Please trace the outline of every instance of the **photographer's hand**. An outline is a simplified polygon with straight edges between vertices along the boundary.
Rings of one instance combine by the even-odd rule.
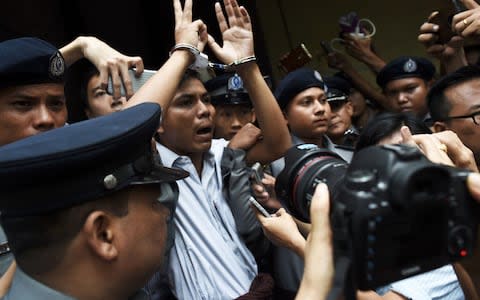
[[[283,207],[276,197],[275,190],[274,188],[276,179],[272,176],[268,174],[264,173],[264,177],[262,181],[263,186],[252,182],[252,188],[253,194],[257,201],[265,207],[272,209],[279,209]]]
[[[439,142],[446,146],[446,152],[456,167],[468,169],[474,172],[479,172],[472,150],[464,145],[456,133],[449,130],[431,134],[439,141]]]
[[[94,37],[87,37],[81,36],[62,48],[60,50],[66,62],[67,66],[72,64],[81,58],[85,58],[94,64],[100,73],[100,80],[102,88],[107,89],[109,76],[112,76],[113,90],[113,96],[115,100],[121,97],[121,89],[122,81],[125,88],[127,99],[133,95],[133,89],[130,77],[128,73],[128,69],[135,67],[137,75],[140,75],[144,69],[143,61],[141,57],[137,56],[127,56],[120,53],[116,50],[112,48],[104,42]]]
[[[254,207],[253,208],[257,218],[262,226],[265,235],[275,246],[285,247],[293,251],[298,255],[303,258],[306,243],[305,238],[301,234],[292,216],[286,212],[285,208],[280,208],[275,214],[268,218],[264,216]]]
[[[473,0],[461,0],[462,2],[468,10],[459,13],[454,16],[452,20],[452,29],[458,34],[463,37],[480,37],[480,5]]]
[[[437,44],[439,27],[438,25],[430,22],[430,20],[439,12],[433,12],[425,23],[421,25],[418,40],[425,48],[427,53],[438,59],[445,69],[446,74],[447,73],[451,72],[463,66],[467,65],[465,54],[463,48],[463,39],[459,36],[454,36],[445,44]]]
[[[409,128],[406,126],[402,126],[401,129],[402,143],[416,147],[418,147],[423,154],[432,162],[452,166],[454,166],[454,164],[447,154],[446,146],[431,134],[422,134],[412,135]]]
[[[412,135],[408,127],[404,126],[401,129],[402,139],[403,137],[403,143],[419,147],[422,152],[433,162],[468,169],[474,172],[478,172],[478,168],[475,161],[473,153],[469,148],[464,145],[458,137],[457,134],[451,131],[446,131],[430,134],[424,134]]]
[[[332,235],[330,227],[330,215],[329,217],[330,203],[328,189],[324,183],[318,185],[313,196],[310,208],[310,212],[312,228],[307,240],[305,248],[305,265],[303,277],[297,294],[295,299],[326,299],[333,283],[334,271],[333,256]]]
[[[467,179],[467,186],[472,196],[476,201],[480,203],[480,174],[478,173],[470,173]]]

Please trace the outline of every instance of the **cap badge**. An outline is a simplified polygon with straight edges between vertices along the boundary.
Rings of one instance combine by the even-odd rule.
[[[314,71],[314,75],[316,79],[323,82],[323,79],[321,75],[318,71]]]
[[[65,70],[65,63],[63,58],[58,51],[50,58],[50,64],[49,68],[50,76],[55,77],[59,77],[63,75]]]
[[[116,187],[118,182],[116,177],[114,175],[110,174],[106,176],[105,175],[103,182],[104,180],[104,185],[106,189],[110,190],[115,188]]]
[[[415,61],[410,58],[410,59],[407,60],[404,65],[403,68],[404,71],[409,73],[414,72],[417,70],[417,65]]]
[[[227,87],[229,91],[235,91],[242,90],[243,88],[243,82],[241,78],[238,74],[234,74],[233,76],[228,79],[228,85]]]
[[[314,77],[323,84],[323,89],[325,93],[328,91],[328,87],[327,86],[323,80],[322,76],[321,75],[318,71],[314,71]]]

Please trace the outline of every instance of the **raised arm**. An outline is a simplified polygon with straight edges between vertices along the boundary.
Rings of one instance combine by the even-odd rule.
[[[135,67],[138,74],[142,73],[144,68],[142,59],[138,57],[131,57],[122,54],[96,38],[92,37],[79,37],[72,42],[60,49],[68,66],[81,58],[86,58],[92,62],[100,72],[100,76],[103,88],[107,88],[109,75],[111,76],[114,89],[114,98],[120,98],[120,87],[123,81],[127,94],[127,98],[131,97],[127,103],[126,107],[130,107],[143,102],[154,102],[159,104],[164,108],[173,97],[178,84],[186,70],[195,60],[196,54],[203,49],[207,41],[207,27],[201,20],[192,21],[192,0],[186,0],[183,10],[179,0],[173,0],[175,19],[175,45],[180,46],[172,53],[170,57],[151,79],[147,82],[134,94],[128,72],[129,68]]]
[[[346,35],[343,37],[346,42],[346,50],[348,54],[367,65],[375,74],[378,74],[382,68],[386,65],[385,61],[373,50],[372,45],[372,38],[356,38]]]
[[[128,74],[128,68],[135,67],[138,75],[142,73],[144,68],[143,61],[139,56],[127,56],[120,53],[102,41],[94,37],[80,36],[73,41],[61,48],[60,50],[68,67],[80,59],[85,58],[92,62],[100,72],[100,77],[102,85],[106,88],[108,83],[108,78],[111,74],[114,88],[114,98],[120,98],[120,86],[123,80],[127,94],[127,99],[133,95],[132,83]]]
[[[359,73],[357,71],[344,55],[338,52],[333,52],[328,55],[328,66],[337,69],[345,73],[351,80],[356,89],[359,91],[369,99],[377,103],[386,110],[392,110],[391,104],[389,102],[385,97],[381,91],[376,88],[366,79]]]
[[[200,20],[192,21],[192,0],[186,0],[183,10],[179,0],[173,0],[173,4],[175,16],[175,41],[176,49],[165,63],[132,97],[127,103],[127,107],[135,105],[144,102],[154,102],[160,104],[164,109],[173,98],[179,82],[187,69],[195,60],[197,51],[202,51],[207,41],[207,26]]]
[[[221,46],[209,35],[208,43],[218,59],[227,64],[232,64],[236,66],[236,70],[242,78],[244,85],[250,96],[264,138],[247,152],[247,163],[251,164],[256,161],[267,163],[272,161],[284,155],[285,151],[291,146],[291,142],[288,130],[281,111],[273,95],[265,81],[253,57],[255,57],[253,39],[252,27],[250,17],[248,13],[244,7],[238,6],[237,0],[224,0],[225,9],[227,15],[225,16],[219,3],[215,3],[215,10],[218,22],[223,39],[223,46]]]
[[[463,48],[463,39],[459,36],[454,36],[445,44],[438,43],[439,35],[438,36],[439,28],[438,24],[431,23],[432,18],[434,18],[438,12],[433,12],[425,23],[420,26],[420,33],[417,40],[424,45],[427,53],[437,58],[440,62],[444,73],[450,73],[463,66],[467,65],[467,62]]]

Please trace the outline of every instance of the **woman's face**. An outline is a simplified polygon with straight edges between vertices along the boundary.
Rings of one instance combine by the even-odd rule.
[[[93,75],[89,81],[87,87],[87,96],[88,106],[85,110],[86,115],[89,119],[110,114],[111,113],[122,110],[126,103],[126,98],[122,97],[116,100],[110,95],[101,86],[99,75]]]

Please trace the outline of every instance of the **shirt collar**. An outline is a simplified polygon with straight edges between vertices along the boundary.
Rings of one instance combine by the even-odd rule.
[[[160,156],[162,162],[164,166],[170,167],[174,167],[175,162],[182,158],[187,159],[191,159],[187,156],[181,155],[179,155],[159,142],[156,142],[156,146]],[[214,157],[214,155],[211,150],[210,148],[207,152],[203,153],[204,157],[204,159],[210,159]]]

